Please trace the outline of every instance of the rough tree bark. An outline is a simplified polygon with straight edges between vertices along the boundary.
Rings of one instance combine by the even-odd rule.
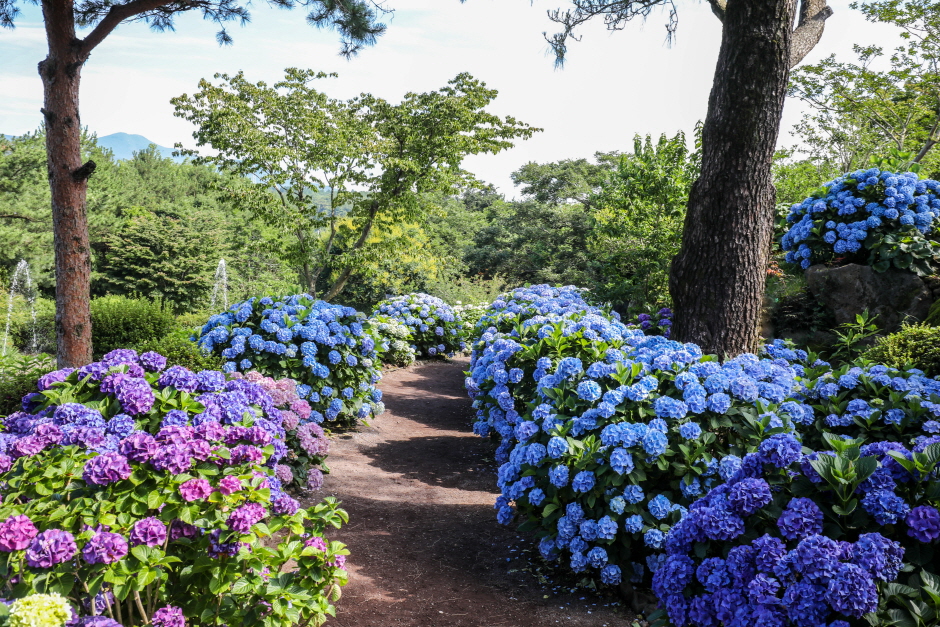
[[[771,162],[775,150],[790,68],[801,60],[820,39],[824,21],[831,13],[824,0],[804,0],[795,33],[793,29],[797,0],[710,0],[714,11],[723,21],[723,35],[702,138],[703,150],[701,175],[691,189],[680,252],[673,261],[669,284],[675,310],[674,339],[700,344],[704,352],[730,357],[756,348],[773,223],[775,194],[771,176]]]
[[[81,68],[88,56],[76,35],[72,2],[56,0],[43,0],[42,5],[49,52],[38,68],[44,87],[43,113],[46,133],[47,165],[51,191],[55,260],[57,357],[59,367],[76,367],[91,362],[92,352],[89,301],[91,264],[86,209],[86,183],[95,166],[93,162],[82,165],[80,150],[79,86]]]

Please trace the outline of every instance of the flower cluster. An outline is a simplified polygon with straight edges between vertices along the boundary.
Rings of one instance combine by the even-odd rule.
[[[372,317],[369,322],[379,338],[379,350],[380,358],[384,364],[402,367],[409,365],[416,360],[416,350],[414,346],[411,329],[397,319],[387,315],[382,314]]]
[[[304,294],[280,298],[253,298],[234,305],[226,312],[212,316],[201,330],[198,342],[200,346],[229,360],[224,368],[227,372],[257,370],[269,376],[290,378],[298,382],[297,394],[311,404],[314,421],[328,420],[349,424],[383,412],[385,406],[373,400],[375,385],[381,378],[376,339],[364,315],[351,308],[327,303]]]
[[[806,269],[813,264],[830,262],[867,264],[882,272],[892,265],[924,275],[933,274],[940,266],[940,244],[925,237],[934,230],[940,212],[939,181],[922,180],[914,173],[895,173],[872,168],[856,171],[827,183],[821,192],[792,207],[786,220],[791,224],[781,241],[786,263]]]
[[[517,309],[518,320],[502,333],[494,326],[485,329],[475,347],[467,387],[479,412],[476,433],[500,435],[498,483],[502,493],[497,502],[498,518],[507,523],[520,513],[539,530],[541,551],[546,558],[563,557],[576,573],[596,568],[603,582],[616,585],[623,577],[637,582],[657,566],[656,558],[670,525],[680,520],[689,504],[731,472],[732,466],[718,461],[729,450],[768,441],[792,427],[789,418],[766,411],[795,386],[796,372],[790,365],[746,355],[722,364],[703,356],[699,347],[645,334],[585,305],[576,291],[536,287],[501,299],[491,319],[508,320],[504,310]]]
[[[250,371],[244,375],[245,379],[261,386],[271,396],[274,406],[280,410],[281,425],[285,433],[287,452],[275,467],[275,474],[283,486],[304,486],[311,490],[317,490],[321,487],[326,466],[324,462],[329,452],[330,442],[323,429],[312,417],[313,412],[308,402],[297,395],[295,381],[288,379],[275,380],[256,371]],[[381,401],[381,390],[376,390],[374,397],[376,401]],[[231,378],[242,378],[241,373],[232,373]]]
[[[451,355],[466,348],[464,323],[459,315],[455,313],[452,307],[439,298],[421,293],[416,293],[388,299],[379,303],[373,312],[373,316],[384,315],[395,319],[409,328],[416,353],[428,357]]]
[[[887,624],[886,616],[873,617],[878,610],[886,610],[884,600],[896,598],[898,589],[888,593],[886,585],[898,577],[908,553],[922,569],[925,546],[940,537],[940,511],[928,501],[937,488],[937,477],[919,473],[916,464],[936,465],[936,459],[883,442],[860,446],[854,440],[834,440],[836,450],[804,455],[794,440],[784,456],[777,455],[781,446],[765,447],[745,457],[735,474],[690,506],[689,514],[671,529],[664,541],[665,555],[653,579],[653,588],[673,625],[701,627],[754,623],[785,626],[848,625],[865,616],[871,624]],[[907,484],[906,499],[922,503],[912,508],[906,500],[885,495],[895,481]],[[910,463],[900,464],[885,451],[896,451],[901,459],[911,456]],[[860,495],[864,510],[853,511],[855,497]],[[872,494],[880,503],[873,508],[868,507]],[[930,582],[934,576],[922,571],[922,581]]]
[[[78,625],[117,625],[113,619],[143,613],[156,625],[182,627],[184,617],[199,622],[209,606],[228,624],[293,625],[298,618],[279,609],[264,617],[256,609],[284,593],[270,591],[261,568],[276,572],[315,553],[284,540],[276,550],[259,552],[281,528],[321,530],[347,519],[333,499],[308,511],[286,493],[276,469],[287,453],[283,423],[291,414],[277,409],[272,394],[250,379],[227,380],[223,373],[169,366],[160,354],[117,349],[85,367],[51,372],[38,380],[38,392],[23,398],[23,410],[4,418],[0,435],[0,552],[7,567],[5,580],[19,582],[8,596],[20,598],[34,591],[57,592],[78,599],[72,588],[77,580],[87,584],[87,600],[72,609]],[[294,581],[307,588],[304,598],[295,599],[294,609],[311,621],[329,611],[326,595],[333,583],[344,584],[346,572],[328,565],[346,552],[335,542],[312,563],[292,570]],[[280,402],[283,390],[276,386],[271,390]]]
[[[661,335],[667,338],[670,338],[672,323],[672,311],[668,308],[663,308],[653,314],[639,314],[631,325],[639,328],[647,335]]]

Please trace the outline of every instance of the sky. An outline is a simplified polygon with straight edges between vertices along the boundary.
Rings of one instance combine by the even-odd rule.
[[[289,66],[339,73],[319,87],[333,98],[347,98],[366,92],[396,102],[404,93],[436,90],[460,72],[468,72],[500,92],[489,110],[501,115],[510,115],[545,130],[500,154],[470,156],[464,167],[510,196],[516,195],[509,175],[528,161],[545,162],[592,156],[596,151],[631,150],[634,135],[688,133],[705,115],[721,37],[721,26],[704,1],[678,0],[679,27],[674,43],[666,43],[667,14],[660,11],[617,32],[608,32],[600,21],[584,26],[581,41],[569,44],[566,67],[557,71],[543,33],[558,30],[546,17],[546,10],[566,6],[564,0],[387,0],[394,13],[386,18],[388,29],[375,45],[348,61],[340,56],[337,34],[307,26],[302,10],[287,11],[253,2],[251,25],[229,29],[235,44],[221,48],[215,41],[216,25],[190,13],[178,16],[175,32],[155,33],[142,23],[124,24],[95,49],[81,74],[81,123],[100,136],[121,132],[143,135],[159,145],[195,147],[192,124],[173,116],[172,97],[196,91],[199,79],[243,70],[249,80],[275,82]],[[45,55],[45,37],[38,7],[22,2],[22,13],[14,30],[0,30],[0,133],[20,134],[37,129],[41,121],[42,86],[35,67]],[[836,0],[822,40],[804,62],[812,63],[834,53],[842,60],[851,61],[853,43],[892,46],[898,39],[892,27],[868,23],[843,0]],[[804,112],[799,101],[787,100],[778,144],[788,147],[796,143],[789,130]]]

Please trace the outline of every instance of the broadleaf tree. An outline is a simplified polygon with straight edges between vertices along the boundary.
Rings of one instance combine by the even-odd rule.
[[[91,261],[86,204],[87,181],[97,167],[93,159],[82,163],[79,94],[81,71],[93,50],[123,23],[143,21],[156,31],[171,30],[177,14],[198,10],[205,19],[220,24],[217,39],[220,44],[232,43],[226,25],[233,22],[247,24],[251,17],[245,5],[233,0],[41,0],[41,5],[49,53],[37,66],[43,85],[43,117],[46,134],[47,166],[51,197],[55,255],[57,356],[60,367],[81,365],[91,361],[90,288]],[[303,7],[308,9],[307,21],[315,26],[335,29],[341,37],[342,54],[351,56],[364,46],[371,45],[386,29],[378,17],[385,9],[374,0],[268,0],[268,4],[281,8]],[[0,26],[12,28],[20,11],[20,0],[0,0]],[[84,37],[79,36],[79,27],[88,29]]]
[[[399,225],[421,222],[429,206],[421,200],[429,193],[454,193],[474,180],[460,165],[468,154],[497,153],[513,145],[512,139],[529,137],[538,130],[510,116],[501,118],[485,110],[498,93],[468,74],[460,74],[437,92],[407,93],[397,105],[367,93],[346,101],[329,98],[310,84],[328,75],[289,67],[283,81],[271,85],[247,82],[243,75],[216,75],[219,84],[201,80],[198,93],[173,98],[177,116],[196,124],[194,135],[198,146],[210,146],[216,154],[199,158],[252,181],[232,190],[234,201],[293,237],[293,257],[305,288],[314,292],[326,268],[336,271],[321,297],[331,301],[342,291],[358,264],[375,263],[377,254],[388,249],[376,235],[394,233]],[[316,200],[325,196],[331,199],[326,204]]]
[[[683,231],[682,246],[670,269],[670,289],[675,311],[674,338],[699,344],[704,351],[725,357],[756,349],[774,213],[774,190],[770,173],[790,71],[820,40],[826,20],[832,13],[825,0],[709,0],[713,13],[722,21],[722,40],[702,134],[701,173],[691,189]],[[571,0],[571,7],[548,12],[551,19],[561,25],[561,31],[547,37],[559,63],[565,59],[569,42],[583,23],[596,18],[603,19],[609,29],[620,30],[634,17],[646,17],[659,8],[669,9],[669,33],[676,31],[678,10],[673,0]]]

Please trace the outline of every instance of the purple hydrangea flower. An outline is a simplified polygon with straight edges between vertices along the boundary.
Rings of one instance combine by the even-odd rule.
[[[878,609],[878,592],[875,582],[865,570],[857,565],[844,563],[829,582],[826,592],[826,599],[833,609],[845,615],[857,618]]]
[[[746,478],[731,486],[728,496],[729,505],[734,512],[742,516],[749,516],[771,502],[772,496],[769,484],[762,479]]]
[[[153,627],[185,627],[186,621],[182,609],[174,606],[165,606],[155,611],[151,617],[151,623]]]
[[[166,367],[167,359],[158,353],[154,352],[145,352],[139,358],[139,362],[142,367],[148,371],[153,372],[160,372]]]
[[[128,545],[126,541],[120,534],[108,532],[100,532],[93,536],[85,545],[82,551],[82,555],[85,561],[90,564],[108,564],[116,562],[126,556],[128,552]]]
[[[196,392],[200,386],[200,381],[194,373],[185,367],[175,365],[162,372],[157,382],[161,388],[172,387],[179,391],[191,393]]]
[[[298,511],[300,505],[295,499],[283,493],[280,493],[272,498],[272,511],[278,515],[291,516]]]
[[[200,535],[200,529],[192,525],[184,522],[178,519],[176,519],[171,522],[169,535],[172,542],[182,538],[191,539]]]
[[[856,543],[851,546],[851,561],[863,568],[874,578],[885,582],[890,582],[897,578],[902,564],[904,549],[899,543],[886,538],[879,533],[868,533],[861,535]]]
[[[784,510],[777,522],[782,535],[788,540],[792,540],[822,533],[823,513],[811,499],[799,497],[791,500]]]
[[[316,491],[322,488],[324,478],[323,473],[317,468],[312,468],[308,470],[307,483],[307,489],[311,491]]]
[[[49,568],[72,559],[77,552],[77,547],[73,536],[69,532],[57,529],[50,529],[39,533],[34,537],[30,545],[26,550],[26,560],[28,565],[33,568]]]
[[[779,468],[785,468],[796,462],[800,461],[802,456],[800,443],[792,435],[786,434],[776,434],[761,443],[758,450],[761,458],[765,463],[769,463]]]
[[[220,480],[218,487],[218,491],[224,495],[230,495],[241,490],[243,488],[242,481],[237,477],[233,475],[227,475]]]
[[[922,505],[914,508],[909,512],[905,520],[908,527],[908,535],[924,543],[928,543],[940,538],[940,513],[936,508],[926,505]]]
[[[124,439],[119,446],[119,452],[124,455],[130,460],[136,462],[146,462],[153,458],[159,450],[159,446],[154,437],[149,434],[142,432],[138,432],[132,434]]]
[[[50,389],[53,384],[65,381],[68,376],[76,370],[73,368],[64,368],[46,374],[40,377],[37,383],[37,387],[40,392]]]
[[[161,521],[154,517],[147,517],[136,522],[129,535],[130,544],[133,546],[141,545],[150,546],[161,546],[165,542],[167,535],[166,525]]]
[[[148,412],[152,407],[155,401],[155,397],[149,383],[144,378],[137,378],[127,377],[116,384],[116,390],[114,395],[119,402],[124,412],[131,415],[136,415]]]
[[[85,464],[82,477],[86,484],[104,486],[130,477],[131,470],[126,457],[118,453],[105,453],[89,459]]]
[[[153,457],[151,463],[156,470],[165,470],[173,474],[180,474],[187,470],[191,466],[192,460],[187,447],[178,445],[172,444],[161,446]]]
[[[13,515],[0,524],[0,551],[5,552],[10,552],[22,550],[27,548],[32,540],[37,536],[38,531],[28,516],[24,515]]]
[[[203,500],[209,497],[212,492],[212,488],[208,481],[200,478],[201,479],[192,479],[182,483],[179,487],[179,491],[183,499],[188,502]]]
[[[267,513],[265,507],[259,503],[249,502],[235,509],[230,515],[227,521],[229,528],[236,532],[243,534],[248,533],[253,525],[263,520]]]

